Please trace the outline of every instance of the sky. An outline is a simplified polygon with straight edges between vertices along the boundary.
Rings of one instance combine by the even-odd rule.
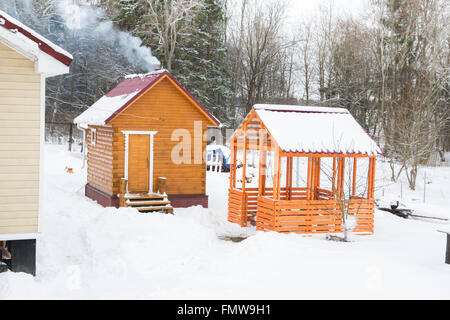
[[[287,7],[285,12],[286,16],[283,24],[286,32],[294,31],[298,25],[300,20],[314,20],[318,15],[322,7],[329,7],[332,3],[333,13],[334,17],[350,16],[357,17],[362,17],[370,15],[370,0],[247,0],[250,1],[256,1],[258,5],[260,4],[278,2],[285,3]],[[229,0],[229,8],[233,17],[240,17],[240,10],[243,0]]]
[[[331,2],[333,6],[333,12],[337,15],[335,16],[351,15],[355,17],[367,14],[369,6],[369,0],[286,0],[288,6],[287,15],[287,19],[291,24],[295,24],[298,19],[304,17],[308,17],[312,18],[317,15],[320,7],[323,6],[327,7]],[[267,1],[269,0],[262,0]]]
[[[313,14],[317,11],[319,6],[328,4],[331,0],[290,0],[288,5],[292,10],[292,15],[300,14],[303,12],[307,14]],[[368,3],[368,0],[333,0],[334,5],[337,10],[340,11],[356,14],[364,12],[364,9]]]

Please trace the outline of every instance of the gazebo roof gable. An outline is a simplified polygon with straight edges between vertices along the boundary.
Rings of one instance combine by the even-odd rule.
[[[250,125],[252,121],[256,118],[260,121],[262,126],[266,129],[271,137],[283,152],[291,153],[336,154],[353,155],[358,154],[372,156],[383,153],[377,144],[359,124],[350,113],[347,109],[340,108],[299,106],[267,105],[255,105],[236,133],[234,134],[240,134],[245,126]]]

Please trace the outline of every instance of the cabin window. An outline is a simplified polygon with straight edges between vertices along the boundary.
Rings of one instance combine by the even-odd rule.
[[[91,135],[90,139],[91,145],[95,146],[96,145],[96,141],[97,137],[96,129],[91,129]]]

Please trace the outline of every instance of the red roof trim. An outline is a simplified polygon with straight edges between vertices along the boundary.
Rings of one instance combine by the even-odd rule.
[[[42,39],[40,39],[21,27],[8,20],[8,18],[0,14],[0,18],[6,22],[2,26],[9,30],[16,30],[37,44],[40,50],[51,56],[65,65],[68,66],[70,65],[73,59],[55,50]]]
[[[105,120],[105,124],[107,124],[123,111],[126,108],[135,101],[141,97],[143,93],[144,93],[157,82],[163,78],[164,76],[168,76],[187,96],[193,100],[195,104],[205,112],[209,119],[217,125],[219,126],[220,122],[209,112],[179,83],[169,72],[165,71],[166,72],[161,72],[158,76],[145,87],[141,91],[140,93],[135,96],[129,101],[124,105],[113,113],[109,118]]]

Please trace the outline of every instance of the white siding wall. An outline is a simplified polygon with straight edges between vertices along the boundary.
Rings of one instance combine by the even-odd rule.
[[[40,135],[40,75],[34,72],[34,63],[6,46],[0,43],[0,234],[25,233],[33,233],[38,231],[39,183]]]

